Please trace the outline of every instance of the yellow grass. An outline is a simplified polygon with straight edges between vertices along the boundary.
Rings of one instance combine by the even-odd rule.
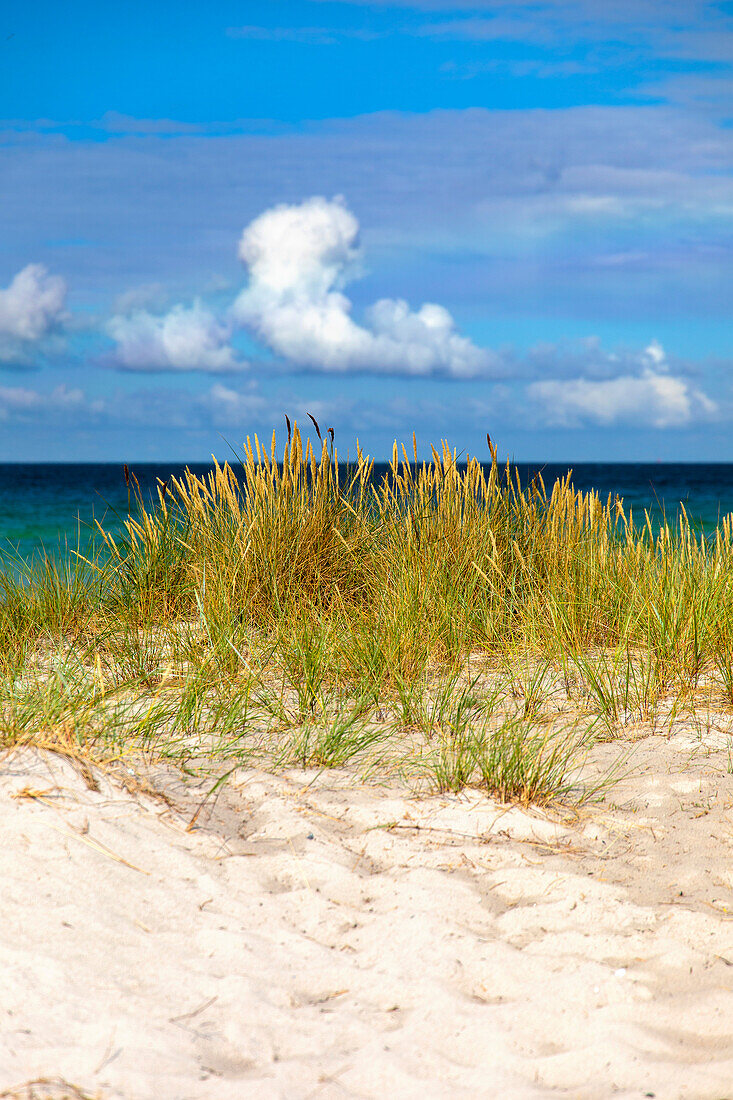
[[[276,762],[326,767],[366,758],[384,767],[411,762],[446,789],[477,781],[505,797],[542,798],[564,793],[575,749],[591,737],[617,735],[628,722],[667,719],[683,707],[733,704],[733,565],[731,516],[707,539],[694,531],[682,509],[678,525],[654,530],[648,516],[634,517],[619,500],[576,492],[569,477],[546,489],[540,477],[524,487],[511,469],[501,470],[490,440],[491,465],[469,458],[461,465],[446,443],[426,464],[396,445],[387,477],[375,484],[372,463],[358,448],[356,462],[340,464],[331,438],[313,448],[295,426],[279,460],[274,435],[269,450],[256,438],[245,445],[240,476],[224,464],[202,478],[191,473],[160,488],[158,506],[132,515],[121,539],[102,531],[100,557],[31,567],[19,582],[5,576],[0,622],[4,672],[0,733],[8,744],[61,726],[82,744],[95,737],[119,752],[128,746],[185,758],[200,752],[231,757],[257,752]]]

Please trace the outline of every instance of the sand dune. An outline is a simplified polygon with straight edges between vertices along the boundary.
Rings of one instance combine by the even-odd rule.
[[[104,1100],[196,1100],[253,1097],[599,1097],[733,1098],[733,783],[722,736],[709,747],[683,729],[670,738],[649,737],[635,746],[632,774],[576,822],[499,805],[476,791],[452,797],[412,797],[402,789],[359,785],[347,774],[236,772],[187,829],[208,788],[157,767],[147,777],[170,801],[125,790],[118,777],[101,777],[96,792],[61,758],[25,750],[3,760],[0,782],[1,974],[0,1095],[29,1096],[20,1086],[34,1078],[58,1078]],[[617,749],[599,745],[595,762],[610,760]]]

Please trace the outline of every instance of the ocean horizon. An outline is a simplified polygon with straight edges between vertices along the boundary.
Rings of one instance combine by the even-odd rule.
[[[137,508],[135,498],[126,485],[122,463],[41,463],[0,463],[0,553],[5,562],[19,558],[25,560],[44,553],[56,556],[68,549],[90,550],[99,539],[97,522],[112,533],[122,530],[126,517]],[[704,532],[712,531],[724,516],[733,512],[733,463],[603,462],[513,462],[524,485],[539,471],[549,492],[553,483],[571,471],[575,489],[620,497],[640,521],[646,509],[655,525],[664,517],[674,520],[682,503],[693,525]],[[158,481],[181,476],[187,468],[199,476],[212,469],[212,463],[130,462],[129,469],[136,475],[145,502],[153,501]],[[388,470],[388,463],[375,463],[374,473],[377,480]]]

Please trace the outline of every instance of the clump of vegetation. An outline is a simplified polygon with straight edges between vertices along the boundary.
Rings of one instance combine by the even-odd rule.
[[[575,491],[569,476],[547,491],[539,475],[525,488],[512,468],[501,469],[490,439],[490,465],[471,458],[461,465],[446,444],[425,463],[396,446],[387,476],[375,483],[373,464],[358,448],[355,462],[340,464],[331,433],[324,442],[317,424],[317,449],[294,426],[278,462],[274,434],[270,450],[247,440],[239,477],[228,464],[160,485],[156,507],[138,507],[119,538],[101,530],[98,556],[45,559],[0,574],[0,737],[6,746],[55,736],[119,753],[132,749],[183,761],[202,756],[324,768],[357,761],[366,767],[426,774],[440,790],[479,785],[502,798],[545,801],[567,796],[578,751],[594,736],[615,737],[627,726],[694,707],[701,692],[721,706],[732,704],[733,550],[730,516],[710,538],[695,533],[683,510],[677,527],[637,524],[619,500]]]

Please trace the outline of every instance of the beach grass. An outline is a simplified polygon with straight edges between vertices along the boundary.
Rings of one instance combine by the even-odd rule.
[[[275,767],[359,767],[365,775],[401,774],[413,782],[449,792],[476,785],[505,800],[547,802],[588,796],[577,769],[583,754],[596,739],[623,739],[630,727],[665,728],[680,714],[733,707],[733,550],[730,516],[708,537],[695,532],[683,509],[674,527],[631,515],[620,500],[575,491],[570,476],[546,489],[540,476],[523,486],[512,467],[502,468],[488,436],[490,465],[471,457],[461,464],[446,444],[426,463],[396,444],[388,474],[375,483],[372,463],[358,448],[355,462],[340,463],[333,440],[316,426],[316,446],[293,426],[282,454],[255,439],[244,447],[239,478],[228,464],[160,484],[156,506],[145,508],[133,474],[125,470],[138,505],[117,538],[100,527],[97,554],[35,559],[0,572],[0,740],[4,745],[53,744],[114,756],[134,752],[181,762],[257,763]]]

